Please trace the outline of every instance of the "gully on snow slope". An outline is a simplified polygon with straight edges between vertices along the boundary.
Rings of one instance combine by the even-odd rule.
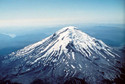
[[[118,51],[108,46],[100,40],[98,40],[95,38],[90,36],[74,27],[75,26],[70,26],[68,27],[62,28],[62,29],[56,32],[52,35],[38,42],[25,47],[24,48],[12,53],[5,57],[5,58],[2,62],[0,68],[0,79],[3,80],[9,80],[13,82],[16,82],[24,84],[29,84],[35,80],[36,79],[40,79],[45,81],[43,82],[54,84],[63,84],[68,78],[72,77],[76,77],[82,79],[84,79],[87,83],[94,84],[101,84],[101,83],[104,79],[108,80],[112,80],[120,75],[120,70],[117,68],[122,66],[120,61],[121,59]]]

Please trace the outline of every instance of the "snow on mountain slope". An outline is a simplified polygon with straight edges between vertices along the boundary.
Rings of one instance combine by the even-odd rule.
[[[113,80],[115,78],[120,74],[120,71],[116,68],[121,66],[120,65],[120,56],[116,53],[119,51],[117,51],[112,48],[108,46],[100,40],[98,40],[77,29],[73,26],[71,26],[63,28],[52,35],[36,43],[29,45],[22,49],[17,51],[10,54],[2,62],[1,68],[0,79],[4,78],[4,79],[25,84],[29,84],[34,80],[37,78],[46,80],[48,78],[47,82],[50,82],[54,84],[61,83],[62,83],[67,79],[71,77],[77,77],[83,79],[83,78],[89,83],[96,84],[100,84],[103,79]],[[64,80],[59,80],[62,79]]]

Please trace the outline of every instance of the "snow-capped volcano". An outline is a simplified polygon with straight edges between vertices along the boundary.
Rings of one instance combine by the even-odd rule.
[[[30,84],[33,80],[37,79],[41,79],[52,84],[57,84],[57,83],[61,84],[65,82],[65,80],[71,77],[76,77],[82,79],[84,78],[88,83],[95,84],[100,84],[102,80],[106,79],[111,80],[112,80],[118,76],[120,72],[116,67],[120,66],[120,65],[119,61],[120,57],[114,49],[108,46],[100,40],[98,40],[77,29],[77,28],[73,26],[71,26],[63,28],[52,35],[38,42],[25,47],[23,49],[16,51],[18,52],[13,52],[6,57],[2,62],[1,70],[0,75],[0,79],[9,80],[13,82],[17,82],[25,84]]]

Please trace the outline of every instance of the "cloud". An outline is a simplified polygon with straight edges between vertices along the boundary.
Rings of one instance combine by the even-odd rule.
[[[7,33],[3,33],[1,34],[6,35],[12,38],[15,38],[17,36],[14,34]]]

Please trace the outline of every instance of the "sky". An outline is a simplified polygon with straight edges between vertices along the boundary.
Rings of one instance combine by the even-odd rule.
[[[52,25],[75,24],[98,23],[117,24],[123,24],[125,20],[124,19],[125,13],[124,8],[125,1],[123,0],[0,0],[0,28],[4,27],[29,26],[33,26]]]

